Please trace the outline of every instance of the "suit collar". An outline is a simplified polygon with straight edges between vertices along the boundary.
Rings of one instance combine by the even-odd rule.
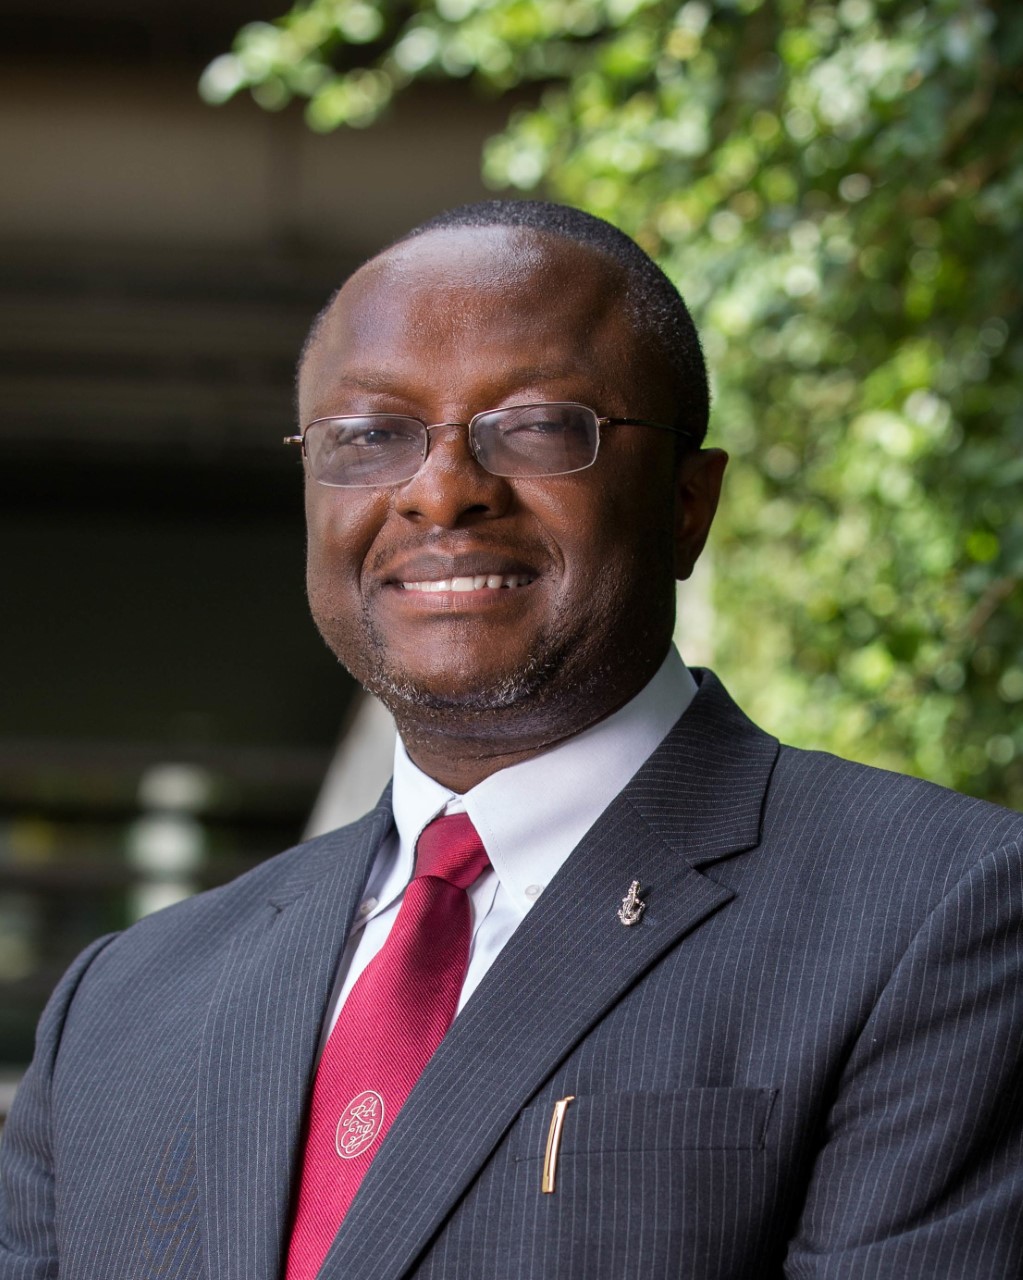
[[[625,793],[642,819],[696,869],[759,843],[764,798],[779,752],[779,741],[756,726],[735,703],[713,672],[698,668],[692,671],[700,687],[697,695],[667,738],[641,769]]]
[[[310,894],[322,898],[325,882],[334,883],[333,877],[339,872],[354,871],[353,851],[363,852],[368,842],[372,843],[370,864],[378,846],[393,825],[391,806],[391,786],[389,782],[374,808],[352,824],[312,838],[281,856],[286,862],[286,872],[272,881],[267,890],[267,904],[279,911]]]
[[[323,1266],[320,1280],[396,1280],[407,1273],[524,1107],[577,1044],[659,958],[734,896],[734,892],[697,869],[757,844],[763,799],[779,746],[740,712],[716,679],[704,671],[698,696],[662,745],[604,813],[556,875],[466,1005],[411,1094],[374,1161]],[[625,928],[616,911],[633,879],[640,881],[648,906],[636,927]],[[401,1205],[401,1230],[395,1224],[396,1205]]]

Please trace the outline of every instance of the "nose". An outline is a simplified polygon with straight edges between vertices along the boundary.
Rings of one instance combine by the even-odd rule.
[[[478,462],[470,450],[467,424],[447,422],[430,426],[427,455],[416,474],[397,491],[396,504],[400,513],[410,519],[426,521],[438,527],[454,528],[506,514],[512,500],[512,489],[507,479],[490,474]]]

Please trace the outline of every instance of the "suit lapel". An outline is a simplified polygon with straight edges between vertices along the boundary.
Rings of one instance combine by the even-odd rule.
[[[197,1156],[200,1179],[199,1193],[207,1231],[207,1263],[210,1280],[277,1280],[289,1215],[290,1185],[321,1026],[342,949],[374,856],[391,822],[389,801],[352,827],[324,836],[311,850],[287,855],[277,889],[230,942],[204,1028],[197,1101]]]
[[[704,675],[699,696],[660,748],[591,829],[520,926],[454,1024],[402,1109],[364,1180],[321,1271],[321,1280],[396,1280],[410,1268],[529,1099],[585,1035],[660,956],[735,895],[694,868],[756,845],[764,791],[777,754],[777,743],[750,724],[710,675]],[[640,881],[647,906],[636,926],[623,928],[616,911],[633,879]]]

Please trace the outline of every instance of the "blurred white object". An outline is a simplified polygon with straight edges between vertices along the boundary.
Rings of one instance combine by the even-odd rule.
[[[169,763],[148,768],[139,781],[138,798],[144,812],[128,828],[126,844],[127,861],[145,877],[129,893],[129,912],[136,920],[190,896],[198,887],[193,874],[201,868],[206,852],[206,831],[194,812],[205,807],[212,793],[213,781],[207,770],[192,765]]]
[[[304,833],[307,838],[335,829],[359,818],[375,804],[392,774],[396,730],[392,716],[376,698],[359,690],[354,714],[338,745]]]

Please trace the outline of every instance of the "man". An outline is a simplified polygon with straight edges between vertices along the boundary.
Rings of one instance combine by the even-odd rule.
[[[681,300],[637,247],[604,224],[556,205],[491,203],[454,212],[416,231],[357,271],[313,328],[299,380],[313,614],[336,655],[393,710],[401,734],[393,790],[360,822],[293,850],[226,887],[154,916],[84,954],[53,997],[5,1138],[0,1278],[293,1280],[684,1276],[699,1279],[1009,1277],[1023,1266],[1021,1131],[1023,817],[911,780],[784,747],[749,723],[709,672],[695,681],[671,648],[675,578],[690,574],[714,514],[725,456],[700,448],[708,400],[698,344]]]

